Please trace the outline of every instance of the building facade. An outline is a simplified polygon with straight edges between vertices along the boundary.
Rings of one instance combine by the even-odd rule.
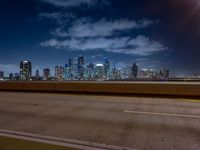
[[[30,80],[32,76],[32,63],[29,61],[22,61],[20,64],[20,79],[23,80]]]
[[[55,78],[58,80],[64,80],[64,78],[65,68],[61,66],[56,66],[55,69]]]
[[[132,65],[134,66],[131,67],[131,77],[133,78],[137,78],[138,76],[138,67],[136,63]]]

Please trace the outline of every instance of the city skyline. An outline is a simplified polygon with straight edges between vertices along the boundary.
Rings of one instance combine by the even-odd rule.
[[[79,55],[73,58],[70,58],[66,59],[65,63],[61,64],[54,64],[47,66],[49,65],[45,65],[44,67],[39,66],[41,67],[36,66],[31,60],[26,59],[19,62],[15,65],[13,65],[11,70],[7,71],[9,70],[4,69],[4,70],[0,68],[0,71],[4,73],[4,77],[9,77],[10,73],[16,74],[20,74],[20,69],[24,61],[25,63],[30,61],[31,65],[31,70],[33,77],[38,70],[41,77],[45,69],[49,69],[50,71],[49,75],[52,77],[54,77],[56,73],[55,68],[56,67],[61,67],[66,68],[67,62],[68,64],[70,60],[73,61],[78,61],[79,56],[80,57],[84,57],[84,65],[85,67],[88,65],[92,64],[96,66],[97,65],[105,64],[106,62],[104,61],[109,60],[109,63],[110,67],[120,69],[118,70],[123,70],[123,68],[130,67],[135,64],[137,64],[138,65],[140,70],[148,70],[161,71],[159,70],[165,67],[158,68],[158,69],[151,67],[153,68],[146,68],[143,66],[139,66],[141,65],[136,62],[138,61],[134,62],[125,64],[123,63],[117,63],[116,65],[112,59],[102,55],[97,56],[99,57],[98,60],[92,61],[97,58],[96,57],[92,57],[91,59],[82,55]],[[169,69],[171,68],[166,68]]]
[[[0,7],[1,26],[0,30],[1,34],[0,43],[0,71],[4,71],[7,76],[11,72],[17,72],[19,67],[18,62],[25,60],[30,60],[33,64],[33,73],[38,69],[41,73],[44,67],[52,69],[57,65],[65,64],[69,58],[73,58],[79,55],[83,55],[93,63],[101,63],[102,58],[106,56],[112,59],[114,64],[121,66],[132,63],[136,63],[143,68],[154,68],[158,70],[163,67],[168,68],[174,74],[200,74],[199,46],[200,29],[198,20],[200,16],[198,12],[200,11],[197,7],[200,3],[196,0],[189,1],[185,0],[154,0],[124,0],[123,2],[120,0],[77,0],[73,1],[67,0],[22,0],[19,2],[8,0],[2,0]]]
[[[128,64],[124,66],[119,67],[112,63],[112,60],[107,57],[104,57],[104,60],[100,63],[93,63],[88,60],[86,60],[84,56],[80,55],[74,58],[70,58],[66,64],[58,65],[53,68],[55,69],[50,69],[49,67],[45,68],[42,68],[42,71],[38,70],[40,69],[33,70],[33,64],[31,61],[25,60],[20,62],[19,64],[19,68],[17,72],[10,72],[9,75],[5,75],[3,71],[0,71],[0,79],[15,80],[43,80],[43,81],[47,80],[52,81],[56,80],[60,81],[79,80],[122,80],[149,79],[167,79],[171,77],[170,74],[170,70],[166,68],[161,68],[161,70],[156,70],[152,68],[144,69],[145,68],[140,68],[136,63]]]

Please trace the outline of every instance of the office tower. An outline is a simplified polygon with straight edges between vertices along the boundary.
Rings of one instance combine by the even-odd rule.
[[[78,69],[78,77],[80,80],[84,79],[84,56],[79,56],[78,59],[78,67],[77,65]]]
[[[71,71],[72,79],[75,80],[80,80],[80,72],[79,67],[81,63],[79,62],[82,62],[77,59],[80,57],[75,57],[77,58],[72,59],[72,64]]]
[[[95,73],[94,64],[90,63],[91,64],[87,65],[87,73],[86,71],[87,79],[90,80],[94,80],[95,76]]]
[[[104,75],[106,79],[109,79],[110,67],[110,60],[106,57],[105,57],[104,70]]]
[[[137,78],[138,76],[138,68],[137,64],[133,64],[133,66],[131,68],[131,77],[133,78]]]
[[[169,78],[170,74],[169,70],[167,69],[162,68],[160,71],[160,77],[165,78]]]
[[[56,66],[55,69],[55,78],[58,80],[64,80],[64,67],[60,66]]]
[[[64,71],[64,79],[67,80],[68,80],[68,64],[65,64]]]
[[[60,68],[61,67],[57,66],[55,68],[55,78],[58,79],[60,78]]]
[[[72,76],[73,76],[71,71],[72,69],[72,64],[70,65],[66,64],[65,67],[64,74],[65,78],[64,76],[65,80],[72,80]],[[71,67],[70,68],[70,66],[71,66]]]
[[[160,71],[160,77],[164,77],[165,73],[165,71],[163,67]]]
[[[64,75],[65,73],[64,77],[65,75],[65,80],[73,80],[74,76],[74,60],[73,59],[69,59],[68,64],[65,65],[65,70],[64,73],[65,71]]]
[[[153,69],[141,69],[139,72],[139,78],[148,79],[156,78],[156,71]]]
[[[121,78],[121,70],[116,68],[115,66],[112,70],[112,79],[115,80],[120,80]]]
[[[60,67],[60,79],[63,80],[64,78],[64,74],[65,68],[61,66]]]
[[[122,75],[122,79],[130,79],[131,77],[131,72],[132,74],[131,67],[132,66],[123,66],[121,71]]]
[[[30,61],[22,61],[20,64],[20,76],[21,80],[30,80],[32,75],[32,65]]]
[[[98,80],[103,80],[104,78],[104,68],[103,64],[96,64],[95,73],[95,78]]]
[[[0,71],[0,78],[4,78],[4,72],[2,71]]]
[[[43,68],[43,76],[44,80],[49,80],[50,78],[50,69],[49,68],[45,68],[44,70]]]
[[[168,78],[170,78],[170,70],[168,68],[165,73],[165,77]]]

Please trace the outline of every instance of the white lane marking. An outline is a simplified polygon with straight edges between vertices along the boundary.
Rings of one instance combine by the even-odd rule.
[[[25,140],[42,143],[48,144],[61,146],[73,148],[85,150],[137,150],[135,149],[124,147],[109,145],[96,143],[90,142],[82,141],[71,139],[61,138],[49,136],[45,136],[37,134],[26,133],[22,132],[8,131],[9,130],[0,129],[0,136],[8,137],[13,138],[24,140]]]
[[[147,112],[135,111],[131,111],[125,110],[124,113],[140,114],[149,115],[154,115],[165,116],[180,117],[195,118],[196,118],[200,119],[200,116],[196,115],[184,115],[186,114],[183,115],[179,114],[175,114],[163,113],[151,112]]]

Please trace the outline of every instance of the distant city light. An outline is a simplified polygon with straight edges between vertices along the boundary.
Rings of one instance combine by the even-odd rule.
[[[103,67],[103,64],[96,64],[97,68],[98,66]]]
[[[49,68],[45,68],[44,67],[42,75],[37,68],[33,76],[32,69],[32,64],[30,61],[24,60],[26,61],[21,61],[20,64],[19,73],[10,73],[8,79],[11,80],[27,80],[31,81],[38,80],[54,80],[60,81],[79,80],[92,80],[90,81],[97,80],[138,80],[151,79],[149,80],[156,79],[166,79],[170,78],[170,71],[167,69],[162,68],[161,70],[157,72],[153,69],[141,68],[135,63],[127,65],[123,65],[120,67],[116,67],[116,64],[110,63],[112,62],[108,57],[104,57],[104,63],[98,63],[94,64],[89,62],[86,62],[84,56],[77,56],[79,57],[69,59],[67,63],[63,65],[59,66],[55,66],[55,72],[54,76],[51,76],[51,69]],[[4,72],[0,70],[0,78],[5,78],[4,76]]]

